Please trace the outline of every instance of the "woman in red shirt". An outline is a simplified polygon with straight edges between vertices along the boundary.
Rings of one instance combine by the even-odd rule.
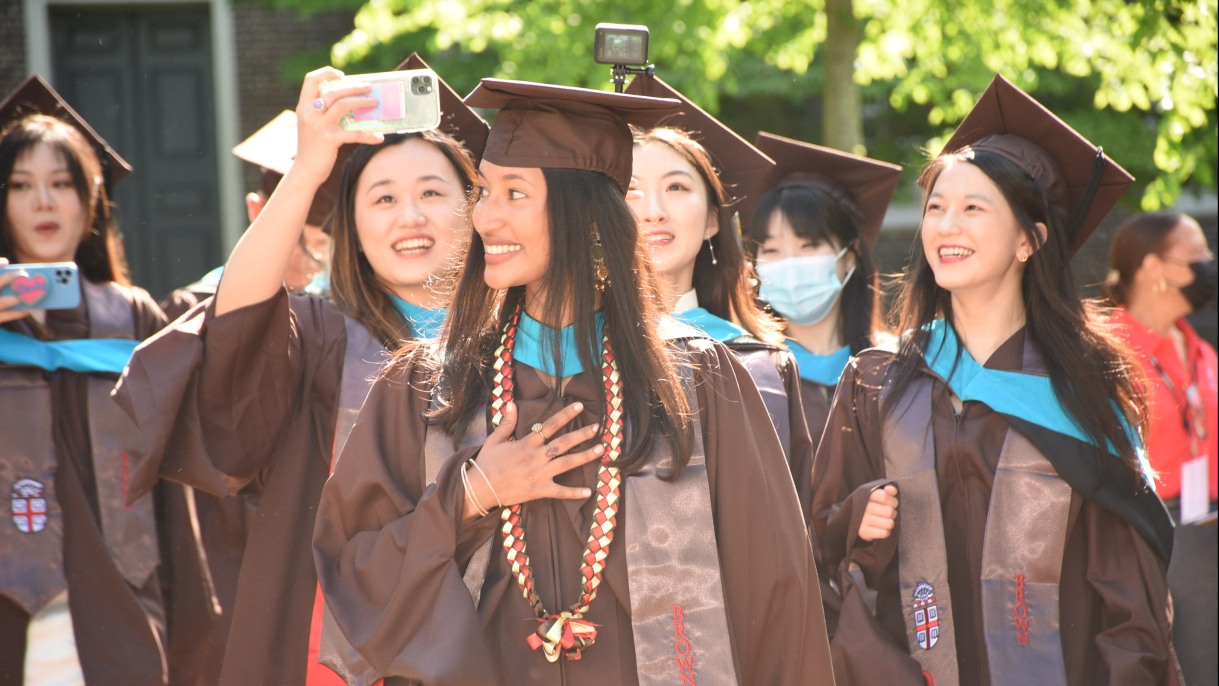
[[[1216,459],[1218,453],[1216,433],[1217,373],[1216,350],[1197,335],[1184,316],[1206,307],[1216,296],[1216,261],[1198,221],[1175,211],[1136,215],[1118,230],[1111,248],[1107,295],[1117,307],[1114,320],[1123,336],[1142,361],[1148,387],[1150,429],[1147,445],[1149,460],[1158,473],[1157,490],[1179,520],[1193,520],[1215,509],[1217,494]]]

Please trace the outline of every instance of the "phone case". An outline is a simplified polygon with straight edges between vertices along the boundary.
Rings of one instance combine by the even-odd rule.
[[[346,130],[391,133],[417,132],[437,128],[441,120],[438,76],[429,68],[348,76],[340,80],[324,82],[321,88],[322,93],[359,84],[368,84],[373,87],[368,96],[377,99],[378,103],[375,107],[354,111],[343,117],[342,124]]]
[[[79,306],[81,298],[78,267],[72,262],[28,264],[13,264],[0,268],[0,274],[15,271],[24,272],[0,290],[0,295],[15,295],[22,301],[12,309],[71,309]]]

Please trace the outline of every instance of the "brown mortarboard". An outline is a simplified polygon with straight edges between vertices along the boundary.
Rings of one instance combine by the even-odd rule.
[[[677,99],[680,104],[676,111],[665,116],[658,124],[683,130],[702,145],[711,156],[731,204],[744,205],[752,198],[755,203],[763,181],[776,164],[772,159],[662,80],[652,75],[637,75],[624,92],[629,94]]]
[[[475,112],[462,99],[438,74],[437,78],[441,113],[441,122],[438,129],[452,136],[465,145],[472,155],[477,166],[487,142],[489,130],[488,124]],[[355,149],[355,145],[344,145],[339,151],[331,174],[319,190],[318,195],[327,198],[332,208],[337,199],[343,173],[348,160]],[[432,69],[418,54],[414,52],[394,69],[398,71],[409,69]]]
[[[1101,148],[1091,143],[1039,103],[1000,75],[996,75],[991,84],[953,134],[941,154],[958,152],[965,148],[991,151],[1008,159],[1032,175],[1046,188],[1050,202],[1061,206],[1069,235],[1072,254],[1079,249],[1134,181],[1132,176],[1104,154]]]
[[[677,100],[528,82],[484,78],[464,101],[472,107],[500,109],[491,130],[483,158],[495,164],[512,167],[575,169],[600,172],[612,178],[625,192],[631,178],[633,141],[628,124],[650,125],[656,122],[663,113],[678,106]]]
[[[33,114],[44,114],[58,118],[76,127],[95,148],[100,160],[108,192],[112,193],[114,187],[131,173],[132,168],[59,94],[38,75],[31,75],[0,103],[0,130],[5,129],[22,117]]]
[[[768,189],[786,186],[806,186],[824,191],[840,203],[856,221],[860,235],[870,248],[875,246],[890,201],[900,179],[901,167],[896,165],[763,132],[755,140],[756,145],[774,160],[776,166],[766,180],[764,188]]]

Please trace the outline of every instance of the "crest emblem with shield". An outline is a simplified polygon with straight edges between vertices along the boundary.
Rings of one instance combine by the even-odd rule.
[[[29,534],[41,532],[45,528],[48,518],[48,510],[44,484],[36,480],[27,478],[17,481],[11,488],[11,511],[13,523],[19,531]]]
[[[928,650],[937,644],[940,633],[938,614],[938,610],[934,593],[934,587],[926,581],[920,581],[915,587],[913,593],[914,627],[916,638],[921,649]]]

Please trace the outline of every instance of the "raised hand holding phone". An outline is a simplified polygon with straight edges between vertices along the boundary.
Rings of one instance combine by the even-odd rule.
[[[322,84],[343,79],[343,72],[328,66],[309,73],[304,80],[296,108],[298,141],[295,159],[262,210],[230,254],[215,299],[215,313],[219,315],[270,299],[282,286],[282,276],[300,239],[313,198],[332,172],[341,147],[347,144],[378,144],[384,140],[381,134],[343,129],[341,121],[350,112],[375,106],[375,99],[368,97],[371,88],[364,83],[322,91]]]

